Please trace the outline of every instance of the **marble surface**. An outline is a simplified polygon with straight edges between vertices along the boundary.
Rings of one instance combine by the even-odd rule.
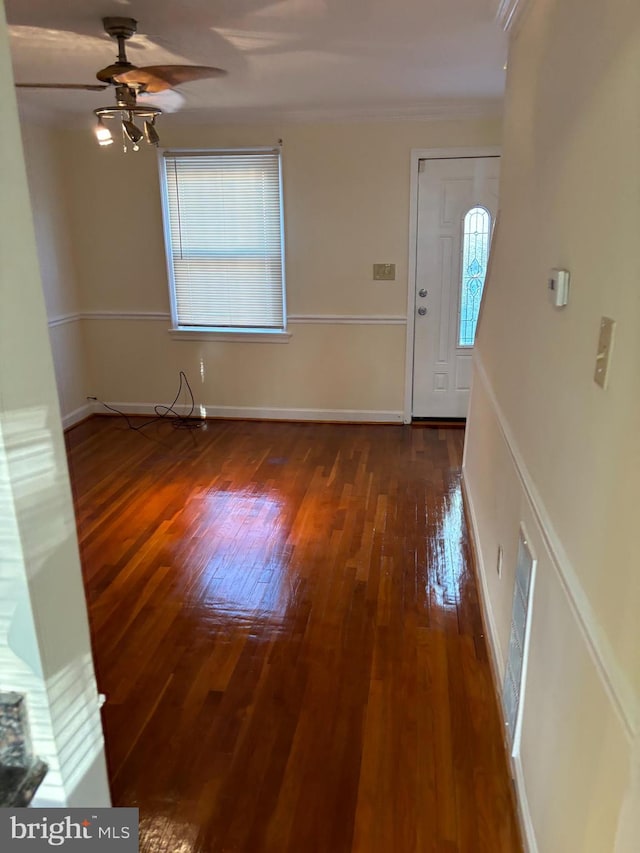
[[[8,807],[19,808],[28,806],[48,769],[46,764],[37,758],[27,767],[9,767],[0,765],[0,807],[4,808]]]
[[[30,764],[32,757],[32,749],[27,716],[26,703],[22,694],[15,692],[0,692],[0,765],[10,767],[24,767]]]
[[[0,692],[0,807],[25,807],[30,803],[48,768],[46,764],[33,755],[25,699],[23,695],[15,692]]]

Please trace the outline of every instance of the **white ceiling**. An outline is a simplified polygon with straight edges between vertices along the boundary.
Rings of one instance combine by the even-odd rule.
[[[180,88],[185,100],[181,114],[190,120],[223,120],[284,116],[305,117],[464,114],[494,110],[503,93],[507,38],[495,18],[496,0],[200,0],[5,0],[16,82],[93,83],[96,71],[114,60],[116,44],[102,31],[101,18],[110,14],[137,18],[139,34],[126,44],[129,58],[136,65],[168,63],[215,65],[227,69],[228,77],[188,84]],[[23,108],[53,109],[60,115],[84,114],[114,101],[111,93],[21,91],[18,96]]]

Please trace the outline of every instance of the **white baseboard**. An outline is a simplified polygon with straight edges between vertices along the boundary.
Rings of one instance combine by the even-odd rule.
[[[530,811],[521,759],[519,755],[512,757],[511,764],[513,773],[520,823],[523,839],[527,853],[538,853],[539,850],[534,827]]]
[[[497,688],[501,685],[504,674],[504,661],[498,638],[497,629],[486,579],[486,574],[480,542],[479,526],[473,501],[463,474],[462,483],[463,498],[471,525],[471,534],[477,566],[477,572],[480,583],[480,600],[484,619],[484,623],[488,633],[489,647]]]
[[[488,651],[496,689],[498,693],[498,706],[503,732],[507,729],[500,692],[504,673],[504,663],[486,579],[486,573],[480,545],[479,527],[471,493],[463,475],[462,482],[463,498],[471,528],[470,533],[476,560],[477,574],[480,586],[479,593],[484,625],[486,630]],[[538,847],[530,811],[521,761],[519,756],[510,756],[510,760],[515,789],[520,828],[527,853],[538,853]]]
[[[304,408],[241,407],[227,406],[197,406],[195,414],[209,418],[217,418],[263,420],[336,422],[353,423],[402,423],[403,415],[402,411],[338,409],[333,410]],[[128,415],[155,415],[154,404],[144,403],[128,403],[108,401],[108,405]],[[190,406],[177,404],[174,408],[181,414],[188,414]],[[95,403],[91,409],[95,413],[104,413],[108,411],[99,403]]]
[[[68,429],[89,416],[94,413],[95,409],[92,403],[88,403],[63,416],[62,421],[63,429]]]

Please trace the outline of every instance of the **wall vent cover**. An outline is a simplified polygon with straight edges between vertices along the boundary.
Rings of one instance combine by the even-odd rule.
[[[505,719],[508,730],[511,747],[514,747],[523,680],[529,618],[534,560],[522,529],[519,538],[509,648],[503,688],[503,699]]]

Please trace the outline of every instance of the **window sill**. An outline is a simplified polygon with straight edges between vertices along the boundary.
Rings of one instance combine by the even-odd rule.
[[[209,341],[255,343],[288,343],[292,334],[286,331],[265,329],[239,330],[218,329],[203,327],[178,327],[169,329],[169,333],[172,339],[179,340],[204,340]]]

